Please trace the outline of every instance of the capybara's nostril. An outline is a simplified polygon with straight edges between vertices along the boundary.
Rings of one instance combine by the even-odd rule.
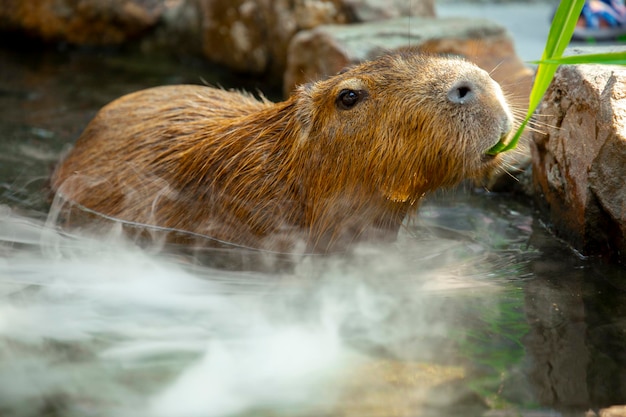
[[[447,95],[448,99],[453,103],[458,104],[464,104],[472,100],[476,97],[474,85],[471,82],[463,80],[456,83],[453,86],[449,91]]]

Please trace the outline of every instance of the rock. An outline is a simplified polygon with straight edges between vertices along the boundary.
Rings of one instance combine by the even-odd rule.
[[[434,0],[344,0],[345,5],[350,10],[355,22],[363,22],[390,19],[395,18],[412,16],[435,17],[435,13]]]
[[[208,59],[245,73],[282,75],[285,69],[288,46],[293,36],[300,31],[312,29],[318,26],[328,24],[343,24],[361,21],[386,18],[393,16],[416,14],[434,16],[434,0],[257,0],[198,0],[202,18],[204,53]]]
[[[286,96],[298,85],[336,73],[345,67],[379,56],[390,51],[409,49],[425,53],[458,55],[466,58],[491,73],[492,77],[501,84],[513,108],[525,113],[532,84],[533,71],[524,65],[515,53],[513,42],[504,28],[487,20],[450,18],[435,19],[415,17],[348,25],[326,25],[298,33],[293,39],[289,47],[286,70],[282,90]],[[515,176],[525,171],[530,164],[530,151],[528,147],[528,136],[524,135],[517,150],[504,155],[506,171],[502,170],[485,179],[485,184],[488,188],[502,190],[517,184]]]
[[[77,44],[104,45],[119,44],[143,34],[149,29],[156,25],[165,8],[165,0],[110,0],[106,1],[96,0],[39,0],[35,1],[13,0],[0,0],[0,29],[7,30],[20,30],[32,36],[48,41],[62,41]]]
[[[140,47],[143,52],[150,53],[161,53],[165,51],[174,51],[177,55],[188,54],[194,56],[202,56],[202,25],[200,13],[197,0],[167,0],[165,3],[165,8],[161,16],[159,24],[151,31],[149,35],[141,38]]]
[[[436,19],[415,17],[348,25],[323,25],[312,30],[299,32],[290,43],[288,54],[288,64],[284,79],[284,92],[289,93],[297,85],[333,74],[347,66],[377,57],[392,50],[411,49],[417,52],[460,55],[492,73],[492,77],[506,86],[511,86],[508,91],[517,106],[527,106],[527,99],[532,79],[532,71],[523,65],[515,53],[512,40],[504,28],[487,20],[450,18]]]
[[[0,0],[0,31],[19,31],[46,41],[86,45],[117,45],[139,37],[141,49],[148,51],[170,50],[187,53],[202,53],[210,60],[243,73],[282,76],[285,68],[287,48],[291,39],[297,32],[325,24],[341,24],[400,16],[421,15],[434,16],[434,0],[105,0]]]
[[[284,68],[287,46],[292,36],[300,30],[327,23],[345,23],[349,21],[346,9],[339,0],[302,0],[298,1],[278,0],[234,0],[222,1],[200,0],[203,29],[203,48],[205,56],[212,61],[222,64],[241,72],[262,74],[268,72],[281,74]]]
[[[543,132],[534,132],[532,146],[533,180],[539,205],[543,208],[556,232],[572,244],[574,248],[590,255],[602,255],[621,262],[626,261],[626,185],[624,168],[626,164],[626,69],[622,67],[594,65],[560,66],[537,113],[543,116],[540,120]]]

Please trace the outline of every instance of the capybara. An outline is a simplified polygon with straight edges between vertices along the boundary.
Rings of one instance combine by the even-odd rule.
[[[101,213],[104,217],[198,235],[246,247],[277,251],[299,249],[319,253],[343,250],[362,240],[394,239],[407,213],[415,209],[423,195],[439,187],[455,185],[463,179],[481,176],[497,164],[498,157],[486,154],[491,147],[510,133],[514,121],[499,85],[478,67],[461,59],[404,53],[392,54],[353,67],[328,79],[300,86],[286,102],[274,103],[242,93],[203,86],[180,85],[152,88],[125,96],[105,106],[86,128],[73,149],[55,170],[50,184],[58,196],[85,211]]]

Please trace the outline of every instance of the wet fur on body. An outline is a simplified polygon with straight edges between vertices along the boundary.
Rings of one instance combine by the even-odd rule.
[[[405,54],[388,56],[360,65],[328,79],[302,86],[285,102],[273,103],[243,94],[201,86],[173,86],[152,88],[125,96],[104,107],[84,131],[75,146],[54,172],[51,186],[64,199],[112,218],[192,232],[248,247],[282,251],[291,250],[301,242],[303,250],[318,252],[342,250],[361,240],[394,239],[406,214],[415,207],[424,194],[442,186],[451,186],[465,178],[480,176],[497,164],[497,158],[487,157],[485,152],[510,130],[512,119],[499,87],[485,72],[462,60]]]

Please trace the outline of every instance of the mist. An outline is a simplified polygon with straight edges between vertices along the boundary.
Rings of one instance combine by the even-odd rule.
[[[475,240],[429,236],[419,239],[409,233],[402,234],[398,243],[384,246],[360,246],[348,255],[295,257],[290,269],[273,272],[229,271],[204,266],[191,257],[167,252],[166,248],[140,248],[114,228],[95,237],[79,233],[67,234],[47,224],[2,208],[0,212],[0,350],[0,415],[33,416],[48,413],[70,416],[177,416],[296,415],[378,415],[416,415],[416,409],[447,406],[464,395],[448,388],[444,397],[434,395],[443,387],[468,377],[467,365],[457,352],[471,329],[481,325],[486,311],[498,315],[498,306],[489,295],[502,290],[494,276],[507,263]],[[386,414],[393,403],[396,411]]]

